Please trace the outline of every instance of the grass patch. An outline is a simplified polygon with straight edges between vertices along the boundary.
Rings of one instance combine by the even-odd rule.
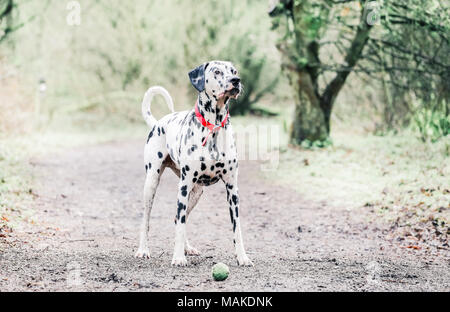
[[[29,219],[29,209],[27,209],[32,199],[32,180],[28,173],[29,167],[23,160],[26,156],[26,151],[18,144],[10,144],[9,140],[1,140],[0,143],[0,237],[4,237],[22,222]]]
[[[333,132],[332,137],[334,145],[323,149],[281,148],[280,159],[278,170],[265,173],[266,178],[289,187],[302,194],[306,199],[318,202],[325,201],[329,206],[355,210],[364,209],[369,210],[374,218],[380,219],[405,235],[421,239],[437,240],[441,247],[448,248],[450,213],[450,137],[445,137],[435,143],[423,143],[414,134],[407,132],[396,135],[378,136],[359,133],[352,133],[338,129]]]

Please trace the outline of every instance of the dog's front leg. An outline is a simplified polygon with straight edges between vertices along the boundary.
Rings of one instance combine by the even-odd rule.
[[[187,260],[185,254],[186,228],[186,211],[188,204],[189,198],[189,194],[192,188],[192,183],[187,183],[187,181],[191,181],[183,176],[179,183],[179,187],[177,199],[177,212],[175,220],[175,245],[173,257],[172,261],[172,265],[183,266],[187,266]]]
[[[226,182],[227,195],[227,199],[229,204],[229,209],[231,221],[233,227],[234,237],[233,242],[235,246],[237,259],[239,265],[244,266],[253,266],[253,264],[246,254],[243,242],[241,229],[240,225],[239,210],[239,194],[237,184],[237,177],[228,183]]]

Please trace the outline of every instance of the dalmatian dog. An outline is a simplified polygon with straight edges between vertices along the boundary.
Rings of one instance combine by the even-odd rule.
[[[160,178],[166,167],[170,168],[179,178],[175,222],[175,244],[172,265],[187,266],[186,255],[199,255],[199,251],[189,244],[186,234],[186,223],[190,214],[203,192],[203,186],[208,186],[222,180],[226,188],[231,222],[234,234],[234,242],[238,265],[253,266],[245,251],[241,231],[239,214],[238,171],[237,153],[229,116],[229,101],[238,97],[242,89],[238,73],[232,63],[221,61],[212,61],[202,64],[188,73],[190,81],[199,93],[194,107],[191,111],[174,112],[172,98],[164,88],[158,86],[150,87],[144,96],[142,104],[143,117],[151,129],[145,147],[144,156],[146,175],[144,191],[144,212],[139,247],[134,257],[149,258],[149,219],[155,194]],[[163,95],[172,113],[157,121],[151,114],[150,107],[152,99],[155,95]]]

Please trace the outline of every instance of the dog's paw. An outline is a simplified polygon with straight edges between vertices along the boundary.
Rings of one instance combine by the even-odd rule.
[[[172,266],[187,266],[187,260],[185,256],[184,255],[181,257],[173,257],[172,262]]]
[[[254,266],[253,262],[247,257],[249,256],[244,255],[239,257],[237,257],[237,261],[239,266]]]
[[[150,257],[150,253],[149,249],[143,249],[139,248],[137,252],[135,254],[135,258],[140,258],[149,259]]]
[[[186,248],[185,246],[185,255],[193,256],[197,256],[200,255],[200,252],[195,248],[191,246],[187,246]]]

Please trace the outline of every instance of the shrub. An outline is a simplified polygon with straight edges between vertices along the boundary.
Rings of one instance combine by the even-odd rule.
[[[233,61],[239,69],[239,73],[243,86],[243,91],[237,102],[230,106],[230,110],[232,114],[237,114],[242,115],[251,112],[256,112],[252,105],[256,103],[265,95],[273,91],[277,84],[279,76],[277,72],[271,75],[268,80],[265,76],[269,75],[270,70],[267,65],[267,57],[259,54],[257,45],[253,42],[250,33],[242,34],[237,36],[231,40],[232,44],[229,45],[229,49],[223,51],[223,57],[228,57],[233,56]]]
[[[419,133],[421,140],[424,142],[428,141],[435,142],[441,138],[447,136],[450,132],[450,115],[445,109],[441,109],[421,108],[414,115],[414,124]],[[443,107],[447,107],[445,101],[443,103]]]

